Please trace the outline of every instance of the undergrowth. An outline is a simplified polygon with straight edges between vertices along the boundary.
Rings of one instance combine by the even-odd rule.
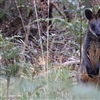
[[[0,83],[0,100],[85,100],[83,99],[90,100],[100,100],[100,95],[99,97],[100,92],[97,88],[90,85],[85,85],[87,86],[77,84],[77,77],[75,68],[80,66],[76,63],[80,58],[81,54],[80,53],[82,39],[87,27],[87,23],[84,17],[84,10],[87,8],[83,4],[84,0],[81,1],[79,0],[72,2],[72,0],[52,0],[53,2],[49,0],[35,0],[24,2],[24,0],[18,0],[12,1],[13,6],[9,1],[9,9],[4,10],[3,7],[0,11],[0,19],[2,23],[11,18],[9,18],[14,12],[13,16],[16,18],[6,27],[6,23],[4,27],[0,27]],[[50,2],[53,6],[52,11],[52,17],[50,18],[49,14],[49,10]],[[0,4],[3,4],[7,1],[0,0]],[[71,61],[74,61],[74,64],[67,64]],[[12,8],[9,12],[7,11]],[[50,25],[50,21],[52,22]],[[64,65],[64,63],[68,63]],[[74,74],[71,72],[75,72]],[[62,10],[63,12],[59,11]],[[7,13],[9,17],[6,14]]]

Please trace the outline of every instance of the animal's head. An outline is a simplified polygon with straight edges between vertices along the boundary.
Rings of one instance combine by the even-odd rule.
[[[99,37],[100,35],[100,8],[96,14],[95,14],[91,11],[87,9],[86,11],[85,9],[85,15],[88,20],[89,20],[89,27],[88,25],[89,29],[89,30],[94,36]]]

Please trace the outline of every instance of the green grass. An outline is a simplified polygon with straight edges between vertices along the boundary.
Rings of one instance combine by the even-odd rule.
[[[11,77],[11,81],[9,89],[9,97],[8,95],[9,99],[11,96],[16,98],[19,97],[19,99],[17,100],[31,100],[36,99],[34,100],[39,100],[43,99],[43,100],[47,99],[49,100],[53,99],[55,100],[55,99],[59,100],[63,99],[70,100],[72,97],[70,93],[71,90],[73,86],[71,81],[68,77],[68,73],[69,73],[68,69],[64,68],[60,68],[58,69],[54,69],[50,70],[50,73],[45,73],[47,74],[43,73],[42,75],[34,76],[33,78],[31,77],[27,77],[23,76],[19,78],[13,77]],[[7,91],[6,82],[7,84],[6,80],[7,79],[1,78],[0,85],[1,96],[2,100],[6,97],[6,89]]]
[[[99,100],[100,98],[100,92],[97,88],[90,85],[82,85],[76,84],[78,85],[73,85],[73,83],[72,79],[69,78],[69,72],[70,72],[68,68],[64,68],[60,67],[61,68],[56,68],[50,69],[49,73],[45,73],[39,74],[33,77],[31,77],[21,76],[20,78],[16,77],[11,77],[11,80],[9,90],[9,98],[14,98],[13,100],[46,100]],[[0,77],[0,100],[5,100],[7,92],[7,88],[6,83],[7,83],[6,78],[2,77]]]

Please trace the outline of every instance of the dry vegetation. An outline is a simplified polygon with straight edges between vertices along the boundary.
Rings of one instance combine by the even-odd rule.
[[[49,100],[71,100],[89,99],[93,98],[93,100],[100,99],[98,90],[95,90],[94,96],[91,96],[93,90],[89,85],[89,88],[81,86],[77,87],[77,83],[76,79],[77,75],[77,72],[79,68],[80,60],[80,48],[82,40],[83,34],[87,28],[87,24],[84,15],[84,10],[87,8],[93,8],[98,9],[99,4],[100,4],[99,0],[87,0],[89,1],[83,0],[76,0],[73,2],[70,0],[0,0],[0,100],[31,100],[35,99],[38,100],[42,99]],[[80,94],[81,88],[84,88],[81,93]],[[88,94],[84,99],[84,94]]]

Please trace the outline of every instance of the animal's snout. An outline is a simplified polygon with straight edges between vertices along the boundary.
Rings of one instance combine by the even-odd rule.
[[[98,37],[100,36],[100,32],[99,30],[96,34]]]

